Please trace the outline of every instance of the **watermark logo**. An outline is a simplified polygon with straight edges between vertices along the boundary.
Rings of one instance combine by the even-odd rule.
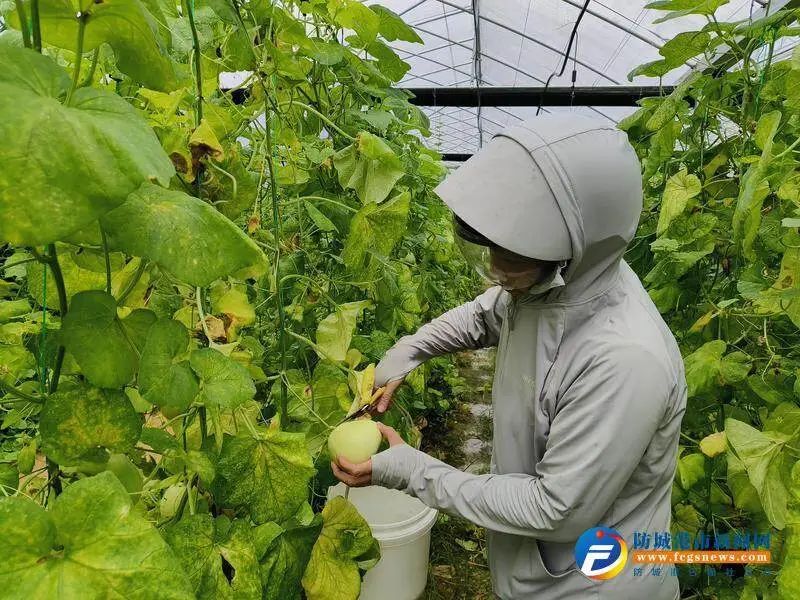
[[[596,580],[607,580],[616,576],[623,570],[628,558],[628,549],[625,541],[616,530],[605,527],[595,527],[584,532],[577,541],[575,549],[576,564],[585,575]]]

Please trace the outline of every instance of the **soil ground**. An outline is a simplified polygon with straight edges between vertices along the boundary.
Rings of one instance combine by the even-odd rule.
[[[479,474],[488,472],[491,453],[492,426],[491,389],[494,361],[494,351],[486,350],[457,355],[458,371],[465,381],[465,390],[454,407],[439,419],[431,421],[423,431],[423,450],[441,460],[468,472]],[[487,566],[484,530],[462,519],[441,513],[432,531],[429,577],[424,600],[488,600],[492,598],[490,574]]]

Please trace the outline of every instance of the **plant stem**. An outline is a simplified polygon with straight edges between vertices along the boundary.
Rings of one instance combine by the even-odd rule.
[[[72,82],[66,98],[66,104],[69,104],[72,95],[77,88],[83,56],[83,50],[85,35],[86,21],[89,15],[88,13],[80,12],[77,14],[78,24],[78,29],[76,49],[76,55],[73,74]]]
[[[21,26],[23,41],[25,48],[31,48],[32,44],[29,29],[29,25],[22,0],[15,0],[16,9],[17,11]]]
[[[207,325],[206,320],[206,316],[203,308],[202,299],[202,290],[199,286],[196,289],[196,304],[198,311],[202,328],[205,335],[208,341],[210,347],[214,347],[215,343],[211,337]]]
[[[203,118],[203,85],[201,65],[201,52],[199,40],[196,27],[194,12],[194,0],[184,0],[184,5],[189,22],[192,35],[193,45],[193,53],[195,77],[197,100],[195,110],[195,125],[199,126]],[[195,179],[196,196],[200,195],[201,178],[199,172]]]
[[[270,119],[270,106],[265,102],[265,130],[267,150],[266,157],[269,171],[271,199],[272,203],[273,233],[276,241],[274,274],[276,283],[277,306],[279,321],[279,345],[281,357],[281,372],[285,373],[287,369],[286,332],[286,320],[284,311],[283,294],[280,282],[280,263],[281,253],[280,248],[281,232],[279,204],[274,164],[272,153],[273,148]],[[286,382],[282,376],[280,384],[280,402],[281,428],[285,427],[288,422],[288,403]]]
[[[120,306],[135,288],[144,272],[147,264],[143,258],[140,258],[140,262],[138,267],[132,278],[128,282],[121,294],[117,302]]]
[[[18,400],[40,404],[43,402],[43,399],[35,397],[20,390],[13,385],[2,379],[0,379],[0,390],[1,390],[10,395],[15,396]],[[9,401],[2,399],[0,402],[9,402]]]
[[[98,62],[99,56],[99,47],[94,50],[92,60],[89,71],[86,76],[83,80],[79,85],[79,87],[87,87],[92,83]]]
[[[300,196],[294,199],[296,201],[311,200],[318,200],[327,202],[345,209],[350,212],[354,213],[358,210],[343,203],[326,197],[318,196],[310,195],[312,196]]]
[[[42,52],[42,46],[40,22],[39,9],[39,0],[31,0],[31,22],[33,41],[33,46],[36,51],[40,53]]]
[[[110,296],[112,292],[112,284],[111,271],[110,256],[108,246],[107,238],[106,234],[104,230],[101,225],[100,230],[103,248],[105,261],[106,277],[106,291]]]
[[[67,314],[68,308],[67,295],[63,275],[58,261],[57,252],[55,244],[51,244],[47,246],[47,262],[53,274],[58,294],[60,315],[62,319]],[[58,348],[55,364],[49,388],[49,393],[53,393],[57,391],[61,369],[63,364],[65,348],[61,343]]]

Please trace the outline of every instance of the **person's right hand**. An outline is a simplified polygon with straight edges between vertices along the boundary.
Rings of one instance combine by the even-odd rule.
[[[398,387],[404,382],[404,377],[390,382],[385,385],[383,393],[379,400],[377,401],[374,412],[378,414],[381,414],[387,411],[392,404],[393,396]]]

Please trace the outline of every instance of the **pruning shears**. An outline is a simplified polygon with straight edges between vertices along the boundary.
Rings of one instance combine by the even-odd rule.
[[[358,409],[354,412],[344,417],[337,425],[337,426],[343,423],[360,417],[368,413],[375,407],[375,403],[380,399],[386,387],[380,387],[374,391],[369,402]]]

